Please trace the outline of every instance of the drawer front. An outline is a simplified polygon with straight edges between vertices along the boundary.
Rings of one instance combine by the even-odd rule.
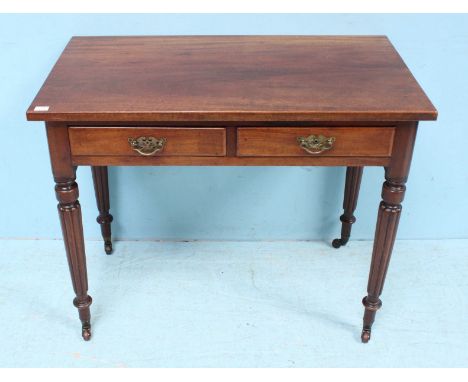
[[[257,127],[253,128],[238,128],[237,135],[237,156],[282,156],[286,157],[311,156],[387,157],[391,155],[394,132],[394,127],[332,127],[328,128],[314,127],[297,128],[287,127],[270,128]]]
[[[72,155],[77,156],[195,156],[226,156],[226,134],[224,128],[180,128],[166,127],[148,128],[126,127],[69,127],[69,136]]]

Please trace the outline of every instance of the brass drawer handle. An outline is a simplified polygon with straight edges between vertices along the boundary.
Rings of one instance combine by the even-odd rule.
[[[323,152],[331,149],[336,139],[335,137],[326,137],[322,135],[311,135],[307,137],[298,137],[297,139],[299,146],[307,152],[311,154],[319,154]]]
[[[133,150],[144,156],[150,156],[158,152],[162,151],[166,143],[166,138],[160,138],[148,137],[142,136],[135,139],[131,137],[127,139],[130,145]]]

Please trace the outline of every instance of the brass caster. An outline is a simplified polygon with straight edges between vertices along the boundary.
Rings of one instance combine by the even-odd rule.
[[[111,255],[113,251],[112,244],[113,243],[109,240],[106,240],[104,244],[105,253],[108,255]]]
[[[363,329],[362,332],[361,337],[362,343],[368,343],[371,337],[371,330],[369,329]]]
[[[337,238],[332,241],[332,246],[335,248],[340,248],[342,246],[346,245],[349,239]]]
[[[85,341],[89,341],[91,338],[91,327],[89,323],[84,323],[82,327],[82,336]]]
[[[342,242],[341,239],[334,239],[332,242],[332,247],[336,248],[337,249],[341,247],[342,246]]]

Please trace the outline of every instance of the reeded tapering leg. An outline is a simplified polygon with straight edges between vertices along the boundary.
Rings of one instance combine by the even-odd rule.
[[[87,273],[83,234],[81,210],[78,200],[78,187],[74,179],[56,181],[55,189],[57,198],[59,202],[58,208],[62,229],[65,247],[74,291],[76,296],[73,302],[78,309],[80,319],[82,323],[82,333],[83,339],[87,341],[91,338],[90,307],[92,301],[91,297],[87,294],[88,288]]]
[[[383,305],[380,298],[383,288],[395,240],[402,207],[401,202],[403,201],[406,188],[405,184],[408,176],[417,128],[417,123],[409,123],[396,129],[392,156],[390,165],[385,170],[385,181],[382,188],[382,200],[379,206],[373,250],[366,296],[362,300],[365,310],[363,321],[363,329],[361,335],[362,342],[366,343],[370,340],[372,327],[377,310]]]
[[[88,293],[88,283],[80,203],[78,201],[78,187],[75,181],[77,168],[73,165],[69,140],[68,126],[61,122],[46,122],[46,126],[52,170],[56,186],[55,191],[58,202],[58,211],[61,223],[65,248],[75,296],[73,303],[78,309],[82,327],[82,335],[85,340],[91,339],[90,308],[92,300]]]
[[[363,167],[347,167],[344,197],[343,206],[344,212],[340,217],[342,224],[341,233],[341,237],[333,240],[331,245],[335,248],[339,248],[347,243],[350,237],[351,229],[352,224],[356,221],[354,214],[357,204],[362,175],[363,171]]]
[[[368,286],[367,290],[368,294],[363,300],[365,311],[362,335],[361,336],[363,342],[368,342],[371,334],[371,329],[375,316],[377,310],[381,307],[382,303],[379,297],[381,295],[395,239],[402,207],[400,203],[403,199],[405,191],[405,185],[401,182],[395,182],[388,178],[383,184],[382,195],[383,199],[379,206],[378,216]]]
[[[97,205],[99,211],[99,215],[96,220],[100,225],[106,254],[110,255],[112,252],[111,229],[111,223],[113,220],[113,216],[109,212],[110,207],[108,181],[108,169],[104,166],[91,166]]]

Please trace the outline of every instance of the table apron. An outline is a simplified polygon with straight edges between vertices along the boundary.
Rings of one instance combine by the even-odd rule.
[[[119,156],[72,156],[72,161],[73,165],[109,166],[388,166],[390,162],[390,157],[289,157],[194,157],[190,156],[164,157],[155,156],[151,157]]]

